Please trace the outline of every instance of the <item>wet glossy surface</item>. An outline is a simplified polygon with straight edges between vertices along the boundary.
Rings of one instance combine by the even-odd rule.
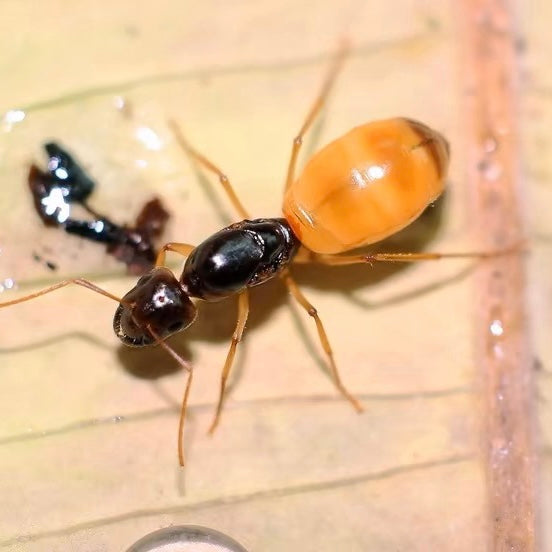
[[[48,157],[47,166],[48,172],[44,172],[34,164],[30,167],[28,178],[28,184],[34,200],[35,209],[45,224],[50,226],[63,225],[70,218],[71,204],[77,202],[84,204],[94,189],[95,183],[84,171],[69,153],[55,142],[50,142],[43,145]]]
[[[91,179],[69,153],[55,142],[49,142],[44,145],[45,150],[48,155],[48,171],[59,187],[62,187],[64,182],[66,185],[63,194],[69,202],[76,201],[84,202],[92,192],[95,186],[95,182]]]
[[[134,225],[118,224],[91,208],[87,202],[94,189],[95,183],[68,152],[56,143],[50,142],[43,146],[48,156],[48,172],[44,172],[34,164],[29,169],[28,184],[32,194],[35,210],[46,226],[61,226],[68,233],[93,241],[106,244],[108,253],[127,265],[129,274],[143,274],[153,267],[157,253],[154,243],[163,233],[169,215],[159,199],[155,198],[145,204],[138,215]],[[78,203],[92,216],[91,220],[71,217],[73,203]]]
[[[318,253],[337,253],[384,239],[409,224],[443,191],[444,179],[448,165],[448,145],[442,136],[423,124],[405,119],[398,118],[373,122],[357,127],[325,147],[310,159],[301,175],[288,191],[284,199],[283,210],[293,230],[306,247]]]

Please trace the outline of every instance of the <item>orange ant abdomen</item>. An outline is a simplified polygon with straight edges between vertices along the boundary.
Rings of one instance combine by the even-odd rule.
[[[421,123],[403,118],[395,118],[368,123],[355,128],[326,146],[308,161],[301,175],[290,185],[284,198],[283,212],[294,232],[305,247],[317,253],[334,254],[382,240],[408,225],[432,202],[442,193],[449,159],[448,143],[440,134]]]

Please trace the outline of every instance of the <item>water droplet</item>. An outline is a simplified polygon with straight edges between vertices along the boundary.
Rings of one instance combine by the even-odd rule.
[[[507,446],[503,446],[499,448],[494,452],[499,456],[505,458],[509,453],[509,449]]]
[[[6,278],[3,283],[4,287],[7,289],[13,289],[15,286],[15,281],[11,278]]]
[[[491,181],[495,181],[499,179],[502,174],[502,166],[498,163],[494,161],[485,160],[480,163],[480,169],[486,179]]]
[[[120,110],[124,110],[126,106],[126,101],[124,97],[120,96],[116,96],[114,99],[114,104],[116,109]]]
[[[187,551],[192,552],[247,552],[240,544],[230,537],[215,530],[210,528],[188,525],[190,526],[172,526],[161,529],[147,535],[131,546],[126,552],[183,552]]]
[[[483,147],[485,152],[488,153],[493,153],[498,147],[498,143],[495,137],[491,135],[488,135],[483,141]]]
[[[5,113],[2,119],[2,127],[5,132],[10,132],[15,124],[22,122],[26,118],[26,114],[23,110],[17,109],[13,109],[15,110],[10,110]]]
[[[24,120],[26,116],[25,112],[21,110],[10,110],[5,114],[4,118],[5,122],[13,124],[18,123]]]
[[[501,320],[496,319],[491,322],[491,323],[489,327],[490,330],[492,335],[498,337],[503,335],[504,331],[503,325]]]
[[[5,291],[12,290],[17,288],[17,284],[15,280],[13,278],[7,277],[9,278],[6,278],[2,281],[0,281],[0,293],[4,292]]]
[[[141,126],[137,128],[135,135],[137,139],[149,150],[158,151],[162,149],[163,145],[161,140],[154,130],[149,127],[145,126]]]

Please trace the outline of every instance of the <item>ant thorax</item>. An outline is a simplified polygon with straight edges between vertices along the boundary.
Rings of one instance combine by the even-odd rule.
[[[246,288],[261,284],[272,278],[282,271],[291,260],[297,251],[300,244],[286,220],[282,218],[244,220],[229,226],[212,235],[195,248],[186,260],[181,279],[190,296],[213,301],[219,300],[238,293]]]

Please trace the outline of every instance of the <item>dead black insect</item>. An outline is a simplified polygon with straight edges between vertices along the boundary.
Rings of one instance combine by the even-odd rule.
[[[96,184],[68,152],[55,142],[50,142],[43,145],[48,156],[47,173],[34,164],[29,168],[28,185],[32,195],[36,212],[46,226],[61,227],[68,233],[107,245],[107,252],[126,265],[129,273],[137,275],[144,274],[154,266],[157,253],[154,243],[162,235],[169,217],[168,213],[158,198],[152,199],[143,206],[133,225],[120,225],[91,208],[87,201],[94,190]],[[76,202],[91,216],[90,220],[71,217],[72,207]]]

